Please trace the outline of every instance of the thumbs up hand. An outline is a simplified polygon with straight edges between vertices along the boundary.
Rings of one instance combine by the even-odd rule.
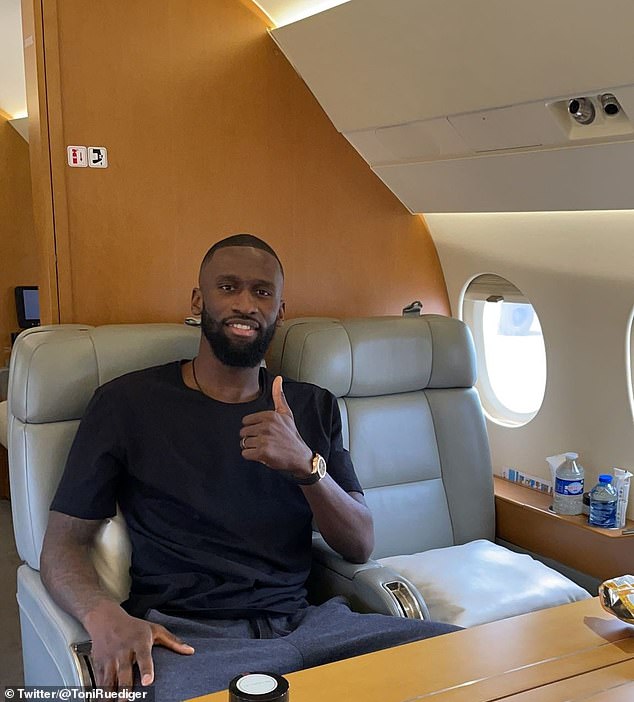
[[[293,418],[292,412],[287,402],[283,389],[283,379],[281,376],[277,376],[273,381],[272,390],[272,394],[276,413],[289,416]]]
[[[295,425],[293,414],[287,401],[283,389],[283,378],[279,375],[273,380],[272,392],[274,410],[264,411],[245,416],[242,422],[243,426],[240,432],[240,443],[243,458],[247,460],[258,461],[272,469],[289,473],[298,478],[306,477],[311,473],[313,452],[304,442]]]

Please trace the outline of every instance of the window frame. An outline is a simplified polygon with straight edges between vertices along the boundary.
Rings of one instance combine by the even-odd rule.
[[[486,360],[483,317],[485,306],[488,302],[468,298],[467,291],[472,282],[483,274],[479,274],[471,278],[463,288],[460,304],[460,317],[467,325],[472,333],[476,355],[477,371],[476,387],[478,391],[485,416],[491,421],[499,425],[511,428],[516,428],[524,426],[534,419],[539,413],[543,404],[547,387],[548,363],[546,355],[546,381],[544,385],[544,392],[538,408],[533,412],[524,413],[515,411],[508,407],[500,401],[490,382]],[[535,314],[539,320],[539,314],[529,299],[525,297],[526,303],[531,305]],[[544,351],[546,354],[546,346],[542,330],[542,338],[544,345]],[[490,274],[507,280],[498,274]],[[492,302],[488,304],[501,304]],[[481,305],[475,304],[481,301]]]

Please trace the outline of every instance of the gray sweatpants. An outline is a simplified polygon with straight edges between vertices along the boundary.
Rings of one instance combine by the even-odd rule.
[[[196,620],[173,617],[151,609],[146,619],[161,624],[196,650],[194,655],[184,656],[161,647],[154,647],[155,678],[154,689],[156,702],[181,700],[227,688],[230,680],[238,674],[262,671],[283,674],[455,631],[461,627],[434,622],[407,619],[376,614],[353,613],[344,599],[337,597],[319,606],[310,606],[292,615],[235,620]]]

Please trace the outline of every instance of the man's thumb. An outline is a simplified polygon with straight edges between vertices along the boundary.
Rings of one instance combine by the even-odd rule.
[[[280,375],[273,380],[272,393],[276,413],[291,415],[292,417],[292,412],[286,400],[283,390],[283,379]]]

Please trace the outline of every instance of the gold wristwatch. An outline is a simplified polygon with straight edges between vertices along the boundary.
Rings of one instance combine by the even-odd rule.
[[[314,484],[326,476],[327,466],[325,459],[319,453],[314,453],[312,460],[312,470],[309,476],[305,478],[294,478],[296,484],[305,486]]]

